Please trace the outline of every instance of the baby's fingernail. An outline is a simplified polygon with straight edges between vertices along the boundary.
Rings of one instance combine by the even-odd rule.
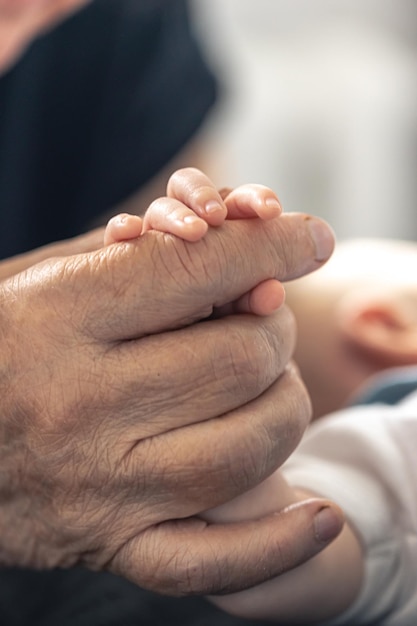
[[[197,216],[193,215],[188,215],[183,218],[183,222],[187,224],[191,224],[194,223],[202,221],[200,220],[202,219]]]
[[[335,510],[328,506],[326,506],[319,510],[314,519],[315,535],[319,542],[327,543],[337,537],[340,532],[343,525],[343,518],[337,514]]]
[[[308,216],[307,218],[308,226],[316,248],[316,253],[315,260],[320,262],[325,261],[330,257],[333,251],[335,243],[335,237],[333,231],[327,223],[319,219]]]
[[[279,202],[276,198],[270,197],[265,199],[265,204],[268,208],[277,212],[281,212],[282,210],[281,204]]]
[[[219,212],[224,212],[225,208],[221,203],[216,200],[211,200],[206,203],[205,208],[206,213],[211,214]]]

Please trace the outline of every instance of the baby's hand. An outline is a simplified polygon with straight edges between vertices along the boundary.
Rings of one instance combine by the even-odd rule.
[[[150,205],[142,219],[136,215],[120,214],[111,219],[107,225],[104,237],[104,245],[136,238],[148,230],[156,230],[172,234],[191,242],[200,240],[206,233],[209,226],[220,226],[226,219],[245,219],[258,217],[262,219],[272,219],[280,215],[281,207],[277,197],[271,189],[261,185],[243,185],[233,190],[225,189],[218,191],[207,176],[195,168],[185,168],[174,173],[168,181],[166,197],[159,198]],[[285,297],[284,289],[279,281],[270,279],[260,284],[236,301],[217,310],[218,316],[231,313],[248,312],[260,315],[269,315],[283,304]]]
[[[159,198],[150,205],[145,214],[143,220],[137,216],[125,214],[118,215],[110,220],[105,233],[105,245],[116,242],[136,238],[148,230],[156,230],[172,234],[188,241],[199,241],[205,234],[209,226],[220,226],[225,219],[243,219],[252,218],[271,219],[279,216],[281,212],[280,202],[272,190],[265,186],[252,184],[241,186],[233,190],[225,189],[218,191],[207,176],[195,168],[185,168],[175,172],[169,179],[167,187],[167,196]]]

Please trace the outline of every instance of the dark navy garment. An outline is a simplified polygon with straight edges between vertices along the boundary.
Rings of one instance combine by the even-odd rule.
[[[264,623],[238,619],[224,613],[202,598],[178,598],[164,597],[141,589],[126,580],[107,573],[96,573],[80,569],[64,571],[39,572],[12,570],[0,572],[0,626],[259,626]]]
[[[111,209],[146,182],[180,150],[201,124],[215,99],[215,82],[203,59],[190,27],[186,3],[182,0],[96,0],[35,43],[15,67],[0,79],[0,259],[49,242],[75,235],[89,226],[94,217]]]

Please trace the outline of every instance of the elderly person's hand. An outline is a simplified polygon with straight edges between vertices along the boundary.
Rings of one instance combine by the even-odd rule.
[[[232,300],[267,278],[289,279],[316,267],[330,255],[333,244],[331,232],[320,222],[294,213],[268,223],[227,222],[219,229],[211,230],[203,241],[191,245],[165,234],[150,232],[138,240],[82,254],[45,261],[1,283],[0,385],[1,391],[0,458],[0,564],[45,568],[81,564],[96,569],[109,569],[153,590],[174,594],[228,592],[257,583],[294,566],[317,552],[340,531],[342,520],[337,509],[318,500],[257,522],[213,526],[193,516],[205,509],[219,505],[261,481],[286,459],[297,443],[310,417],[309,399],[295,371],[288,365],[294,345],[293,319],[285,308],[267,319],[243,314],[191,324],[210,315],[213,307]],[[321,235],[318,249],[311,234]]]

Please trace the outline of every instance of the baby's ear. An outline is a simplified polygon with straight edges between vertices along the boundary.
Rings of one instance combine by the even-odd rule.
[[[417,324],[415,319],[406,308],[400,297],[390,302],[377,300],[370,302],[357,303],[354,307],[342,312],[339,318],[339,329],[343,339],[349,343],[351,347],[361,352],[363,357],[371,360],[382,369],[389,367],[417,364]]]

